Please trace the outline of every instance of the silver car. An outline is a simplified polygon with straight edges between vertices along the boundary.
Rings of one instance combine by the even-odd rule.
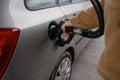
[[[0,0],[0,80],[70,80],[71,73],[72,67],[72,63],[74,60],[79,54],[83,49],[88,42],[90,40],[77,35],[76,34],[70,43],[63,46],[56,45],[55,41],[50,39],[48,31],[48,27],[52,21],[54,21],[59,24],[61,20],[62,21],[66,19],[69,19],[75,15],[79,12],[88,7],[90,6],[89,1],[85,0]]]

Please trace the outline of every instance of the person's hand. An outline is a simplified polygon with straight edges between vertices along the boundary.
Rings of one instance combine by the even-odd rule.
[[[65,21],[65,23],[63,24],[61,28],[62,28],[63,32],[63,33],[65,36],[69,36],[69,33],[66,32],[66,27],[72,27],[74,25],[70,22],[72,21]]]

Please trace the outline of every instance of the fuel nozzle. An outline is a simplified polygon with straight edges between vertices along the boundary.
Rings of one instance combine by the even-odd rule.
[[[72,27],[66,27],[66,31],[67,33],[71,33],[83,36],[83,37],[92,38],[98,38],[104,34],[103,30],[99,29],[98,29],[95,31],[94,31],[87,29],[82,29],[74,27],[70,26]]]
[[[72,27],[73,26],[70,27],[66,27],[66,31],[67,33],[71,33],[71,32],[75,34],[80,35],[82,34],[82,30],[78,28]]]

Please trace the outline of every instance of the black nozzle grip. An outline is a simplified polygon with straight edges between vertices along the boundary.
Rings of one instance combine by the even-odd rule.
[[[70,33],[74,31],[75,27],[69,26],[70,27],[66,27],[65,29],[67,33]]]
[[[58,40],[56,42],[59,46],[63,47],[65,44],[69,44],[73,38],[74,36],[74,34],[72,33],[70,33],[67,40],[65,40],[61,37],[63,33],[63,30],[61,29],[60,28],[58,36]]]

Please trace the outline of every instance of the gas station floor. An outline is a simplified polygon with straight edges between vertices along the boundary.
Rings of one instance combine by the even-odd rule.
[[[74,62],[73,65],[72,75],[71,80],[104,80],[98,75],[97,70],[97,66],[99,61],[100,55],[101,57],[102,52],[104,49],[104,35],[103,37],[96,39],[91,40],[85,48]]]

